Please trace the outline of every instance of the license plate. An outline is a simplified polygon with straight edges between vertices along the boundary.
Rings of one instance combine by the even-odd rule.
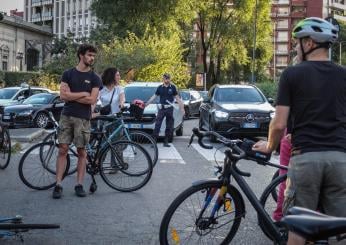
[[[256,123],[244,123],[242,127],[245,128],[258,128],[258,124]]]
[[[133,128],[138,129],[143,128],[143,125],[141,124],[128,124],[128,128]]]
[[[8,115],[5,115],[4,114],[3,119],[9,119],[12,118]]]

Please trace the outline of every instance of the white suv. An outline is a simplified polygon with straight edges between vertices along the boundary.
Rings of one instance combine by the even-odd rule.
[[[25,84],[25,85],[20,86],[16,87],[11,87],[1,88],[0,91],[0,106],[4,106],[21,103],[24,100],[30,96],[35,94],[42,93],[50,93],[54,92],[49,89],[41,87],[35,87],[29,86]]]

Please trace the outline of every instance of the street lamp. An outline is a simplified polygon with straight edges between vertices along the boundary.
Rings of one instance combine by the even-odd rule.
[[[258,1],[256,0],[255,4],[255,8],[254,25],[254,33],[253,42],[252,59],[252,71],[251,76],[252,74],[251,82],[254,83],[255,83],[255,73],[254,75],[255,67],[255,59],[256,43],[257,26],[257,7]]]

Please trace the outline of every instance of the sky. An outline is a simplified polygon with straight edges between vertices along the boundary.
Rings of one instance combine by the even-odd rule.
[[[3,11],[8,13],[9,15],[9,11],[14,9],[18,9],[18,11],[23,11],[24,7],[24,0],[0,0],[0,11]]]

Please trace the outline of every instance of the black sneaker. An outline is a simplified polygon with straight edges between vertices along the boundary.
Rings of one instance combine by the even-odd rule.
[[[75,194],[79,197],[84,197],[86,196],[86,192],[84,190],[82,185],[80,184],[79,184],[75,186]]]
[[[52,195],[54,199],[60,199],[62,195],[63,189],[61,185],[57,185],[54,187],[53,194],[54,195]]]

